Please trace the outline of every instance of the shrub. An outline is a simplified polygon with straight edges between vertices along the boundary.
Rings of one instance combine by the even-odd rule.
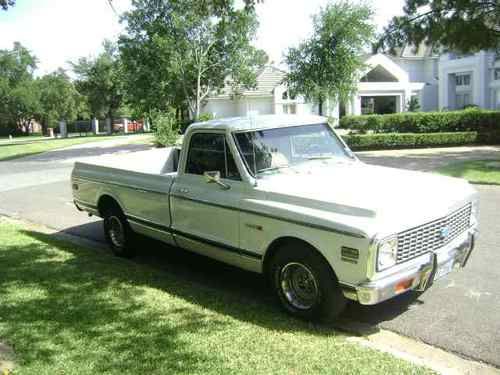
[[[155,141],[158,146],[169,146],[175,144],[175,143],[179,136],[179,124],[177,120],[174,112],[171,111],[167,112],[158,112],[152,115],[152,123],[154,130]]]
[[[490,132],[500,130],[500,111],[495,111],[481,110],[472,108],[463,111],[441,112],[434,112],[402,113],[382,115],[348,116],[341,118],[339,128],[347,129],[358,132],[362,134],[370,131],[376,133],[421,133],[444,132],[461,132],[476,131],[480,133]]]
[[[472,144],[481,142],[477,132],[454,132],[450,133],[396,133],[380,134],[358,135],[346,135],[342,137],[352,150],[375,150],[386,149],[409,148],[417,148],[443,146],[454,146]],[[500,132],[498,138],[500,141]]]

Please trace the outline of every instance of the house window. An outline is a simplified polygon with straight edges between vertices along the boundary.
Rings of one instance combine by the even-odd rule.
[[[465,93],[463,94],[457,94],[456,97],[456,106],[458,109],[462,109],[471,104],[470,95],[469,93]]]
[[[471,80],[471,75],[469,74],[457,74],[456,77],[456,86],[470,86]]]
[[[500,80],[500,68],[495,68],[494,73],[494,79],[496,80]]]
[[[291,94],[290,95],[288,91],[284,91],[282,95],[282,99],[285,100],[295,100],[296,98],[296,96]]]
[[[284,104],[283,107],[283,113],[286,114],[296,114],[297,112],[296,104]]]

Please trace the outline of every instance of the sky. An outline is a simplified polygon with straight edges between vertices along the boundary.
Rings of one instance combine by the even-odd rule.
[[[16,5],[5,12],[0,10],[0,49],[11,49],[14,41],[19,41],[36,55],[39,60],[37,74],[42,75],[53,71],[60,67],[69,68],[68,61],[75,61],[80,57],[96,56],[102,49],[102,40],[107,39],[115,40],[124,27],[119,21],[118,14],[130,8],[130,0],[113,0],[115,13],[106,0],[16,0]],[[265,50],[274,64],[279,65],[287,48],[297,44],[311,33],[311,16],[330,0],[264,0],[263,4],[256,5],[260,24],[255,45]],[[376,14],[374,20],[380,31],[393,16],[401,14],[404,0],[370,0]]]

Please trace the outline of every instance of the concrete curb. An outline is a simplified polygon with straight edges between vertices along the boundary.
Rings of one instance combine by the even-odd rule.
[[[0,343],[0,374],[8,374],[13,371],[14,367],[15,359],[15,355],[13,349],[9,346],[1,342]]]
[[[500,375],[500,370],[490,365],[464,358],[455,354],[417,340],[412,339],[387,330],[381,329],[364,324],[349,322],[339,322],[337,328],[355,336],[348,337],[347,340],[369,348],[388,353],[396,357],[407,361],[419,366],[424,366],[440,374],[451,375]]]

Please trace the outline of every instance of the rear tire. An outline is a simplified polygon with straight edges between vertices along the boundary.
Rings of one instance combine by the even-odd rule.
[[[113,253],[117,256],[127,258],[133,257],[135,255],[134,242],[134,234],[125,216],[119,207],[112,206],[105,209],[103,215],[103,225],[105,238]]]
[[[283,246],[274,256],[269,267],[269,277],[275,294],[282,307],[293,316],[308,321],[329,323],[334,321],[346,306],[346,299],[341,290],[336,276],[324,258],[308,245],[301,243],[294,243]]]

